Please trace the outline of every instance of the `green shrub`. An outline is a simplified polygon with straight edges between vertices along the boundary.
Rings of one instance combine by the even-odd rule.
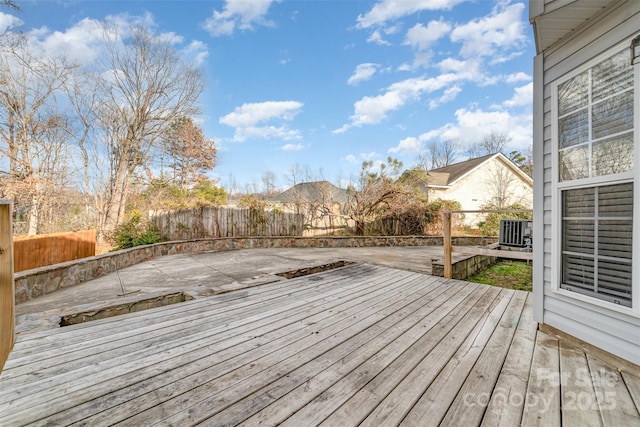
[[[484,221],[478,222],[478,227],[483,235],[488,236],[495,236],[499,235],[500,219],[532,219],[532,212],[522,212],[520,213],[486,213]],[[492,204],[488,204],[481,206],[481,210],[525,210],[530,209],[525,206],[520,204],[513,204],[504,208],[501,208]]]
[[[134,210],[131,214],[131,218],[116,228],[112,237],[116,245],[115,250],[123,249],[160,242],[162,239],[156,227],[152,223],[142,221],[140,211]]]
[[[439,198],[428,204],[426,212],[427,222],[426,230],[428,235],[442,235],[443,231],[442,215],[442,211],[457,210],[461,210],[461,203],[455,200],[439,199]],[[452,215],[452,229],[457,230],[460,226],[461,223],[464,218],[464,214],[460,214],[456,215]]]

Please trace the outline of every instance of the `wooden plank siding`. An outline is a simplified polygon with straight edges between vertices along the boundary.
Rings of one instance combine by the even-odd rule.
[[[29,425],[230,425],[353,426],[510,425],[527,424],[557,426],[579,420],[596,425],[606,419],[606,425],[640,425],[637,405],[640,382],[636,372],[623,371],[539,331],[532,317],[532,296],[528,293],[365,264],[357,264],[325,272],[136,313],[20,336],[0,378],[0,426]],[[582,370],[610,373],[608,382],[584,381]],[[561,394],[565,389],[579,394],[573,409],[564,403],[573,396]],[[595,400],[597,393],[608,391],[609,402]],[[572,413],[591,399],[585,413]]]
[[[534,174],[536,185],[534,191],[534,259],[538,260],[534,265],[534,292],[536,296],[535,319],[608,351],[633,363],[640,364],[640,318],[635,314],[629,314],[614,310],[557,292],[556,288],[560,279],[559,226],[558,222],[560,205],[554,198],[556,190],[552,183],[558,172],[555,168],[554,161],[552,90],[554,84],[586,63],[623,42],[630,42],[640,29],[640,1],[628,1],[614,3],[558,43],[536,57],[534,83]],[[636,199],[634,207],[640,206]]]
[[[66,232],[29,236],[15,236],[13,240],[14,250],[14,271],[17,272],[93,256],[96,254],[96,230],[84,230],[76,232]]]

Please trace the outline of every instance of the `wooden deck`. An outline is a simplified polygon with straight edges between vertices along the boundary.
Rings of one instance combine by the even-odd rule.
[[[640,374],[621,371],[538,330],[531,317],[530,294],[365,264],[358,264],[335,270],[235,292],[45,332],[20,336],[0,377],[0,425],[169,425],[259,425],[396,426],[464,425],[623,426],[640,425]]]

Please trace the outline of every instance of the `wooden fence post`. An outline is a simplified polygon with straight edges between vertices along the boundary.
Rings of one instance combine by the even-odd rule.
[[[0,200],[0,371],[1,371],[13,346],[14,341],[15,321],[14,312],[15,296],[13,266],[12,213],[12,206],[11,201],[5,200]]]
[[[443,218],[443,235],[444,257],[444,262],[443,260],[444,267],[444,277],[450,279],[452,278],[452,256],[451,233],[451,213],[446,211],[442,212]]]

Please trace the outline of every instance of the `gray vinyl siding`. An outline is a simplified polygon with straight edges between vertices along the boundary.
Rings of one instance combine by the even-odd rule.
[[[552,235],[552,222],[556,217],[552,212],[552,177],[557,171],[552,170],[551,88],[553,83],[595,57],[622,42],[627,41],[640,33],[640,1],[630,1],[613,6],[563,40],[541,53],[536,60],[542,63],[537,67],[543,69],[542,79],[534,80],[534,86],[539,95],[534,95],[534,146],[534,163],[537,167],[534,194],[535,217],[542,217],[536,229],[542,232],[537,244],[542,243],[542,248],[536,248],[536,259],[543,259],[542,263],[536,262],[534,266],[534,295],[537,306],[534,310],[537,321],[552,326],[634,363],[640,364],[640,318],[558,294],[552,290],[552,281],[557,280],[558,274],[552,270],[552,248],[558,237]],[[634,200],[635,209],[640,209],[639,200]],[[634,268],[634,274],[640,273],[640,268]],[[636,93],[634,97],[640,97],[640,93]],[[639,292],[636,286],[633,292]],[[542,287],[536,285],[543,282]]]

